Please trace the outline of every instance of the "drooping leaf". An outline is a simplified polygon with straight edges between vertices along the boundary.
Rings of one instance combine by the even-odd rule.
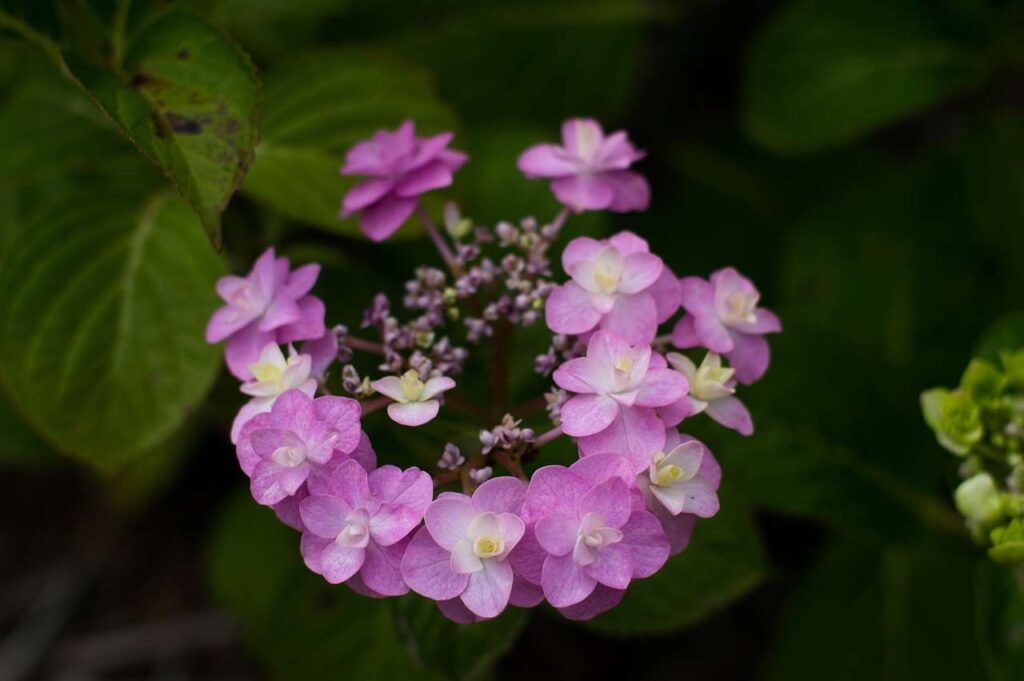
[[[765,681],[798,681],[821,678],[823,669],[835,681],[870,679],[901,681],[908,679],[983,679],[984,670],[971,634],[974,617],[972,576],[975,558],[962,545],[950,546],[930,545],[912,549],[877,550],[852,543],[842,543],[831,548],[807,578],[786,609],[766,668]]]
[[[934,4],[919,0],[795,0],[784,7],[751,46],[744,95],[744,117],[747,130],[760,144],[780,152],[806,152],[843,144],[978,86],[986,77],[989,66],[983,44],[950,29],[937,14]]]
[[[0,378],[19,411],[54,446],[105,470],[112,470],[159,443],[180,425],[211,385],[219,363],[218,350],[206,345],[202,331],[217,302],[212,288],[224,265],[211,250],[186,203],[161,192],[143,203],[137,197],[87,195],[55,205],[18,233],[0,264],[0,286],[5,293],[0,303]]]
[[[757,530],[748,504],[726,481],[720,511],[714,518],[698,521],[690,545],[680,554],[670,558],[667,564],[652,577],[631,583],[620,605],[588,622],[586,626],[601,632],[633,636],[669,632],[695,623],[748,593],[763,581],[767,570]]]
[[[383,56],[348,49],[307,55],[268,73],[261,139],[252,168],[242,188],[246,195],[290,218],[336,232],[359,234],[356,219],[341,221],[338,216],[342,196],[356,181],[338,176],[348,147],[382,128],[394,128],[407,117],[416,121],[418,135],[454,128],[453,117],[436,96],[435,87],[426,72]]]

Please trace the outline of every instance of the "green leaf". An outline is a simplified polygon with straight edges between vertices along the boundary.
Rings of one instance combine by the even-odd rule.
[[[320,681],[331,670],[353,679],[389,678],[413,681],[442,679],[440,675],[418,668],[410,658],[395,626],[389,602],[357,595],[344,586],[332,586],[304,567],[299,551],[299,535],[278,522],[270,510],[259,506],[245,493],[234,495],[214,526],[208,546],[208,576],[215,595],[241,617],[254,652],[266,664],[271,678],[283,681]]]
[[[161,442],[183,422],[211,385],[220,362],[218,350],[205,344],[202,331],[217,302],[213,286],[225,268],[203,238],[194,215],[183,201],[161,193],[141,204],[136,197],[84,195],[53,206],[19,233],[0,264],[0,289],[6,293],[0,302],[0,379],[19,411],[54,447],[110,471]]]
[[[221,214],[248,169],[257,137],[257,111],[259,88],[254,69],[245,53],[212,27],[188,11],[168,11],[137,33],[129,43],[123,63],[116,73],[68,58],[71,70],[103,110],[117,123],[130,140],[166,174],[196,211],[209,237],[219,247]]]
[[[766,575],[765,560],[749,505],[736,493],[727,480],[720,494],[722,508],[714,518],[698,521],[690,545],[680,554],[670,558],[667,564],[652,577],[632,583],[619,606],[586,623],[587,627],[605,633],[635,636],[669,632],[695,623],[747,594],[762,582]]]
[[[0,466],[25,467],[41,467],[53,463],[57,458],[53,450],[40,439],[14,410],[12,406],[2,394],[0,394]]]
[[[399,633],[414,658],[429,668],[442,672],[445,678],[455,681],[481,678],[490,668],[515,642],[529,618],[529,611],[518,608],[510,608],[498,618],[469,625],[455,624],[443,616],[435,603],[418,595],[411,594],[394,601],[395,623]]]
[[[998,361],[1002,352],[1024,348],[1024,312],[1014,312],[1004,316],[987,329],[976,346],[974,354],[982,358],[992,361]]]
[[[757,39],[750,50],[744,96],[744,120],[749,134],[764,146],[780,152],[806,152],[846,143],[982,84],[990,70],[983,46],[957,35],[941,21],[937,11],[924,0],[796,0],[783,8]]]
[[[992,681],[1024,681],[1024,584],[1020,573],[984,560],[978,566],[976,583],[977,623],[977,634],[981,653]]]
[[[854,543],[841,543],[831,548],[789,602],[781,621],[777,640],[771,648],[765,681],[819,681],[824,674],[832,681],[904,681],[908,679],[983,679],[985,673],[969,632],[974,621],[972,552],[960,545],[951,547],[927,546],[914,549],[890,549],[879,552]]]
[[[408,117],[416,121],[418,135],[454,128],[454,119],[438,98],[434,84],[425,72],[388,57],[351,50],[340,50],[304,56],[269,73],[266,79],[266,104],[263,118],[262,139],[256,151],[256,159],[241,190],[248,196],[290,218],[336,232],[359,234],[356,218],[341,221],[338,216],[342,196],[357,180],[338,176],[347,148],[381,128],[393,128]]]

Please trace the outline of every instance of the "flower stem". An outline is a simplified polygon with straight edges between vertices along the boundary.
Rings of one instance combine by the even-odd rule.
[[[563,434],[562,430],[560,426],[557,426],[535,438],[532,444],[535,448],[539,448],[551,442]]]
[[[563,207],[559,213],[555,217],[551,224],[556,228],[554,229],[560,230],[564,225],[569,215],[569,210],[567,207]]]
[[[658,336],[652,341],[652,345],[659,345],[670,344],[672,339],[672,334],[663,334]]]
[[[421,205],[417,205],[416,212],[418,218],[436,247],[439,253],[455,277],[461,277],[464,273],[462,266],[458,263],[453,253],[435,225]]]
[[[508,320],[499,320],[495,326],[495,330],[490,350],[491,396],[491,406],[496,419],[505,413],[508,400],[508,375],[509,363],[508,358],[512,327]]]
[[[352,349],[383,356],[385,355],[385,349],[383,345],[378,343],[350,336],[344,337],[344,343]]]
[[[496,462],[502,466],[508,471],[524,482],[528,482],[529,479],[521,465],[517,455],[513,455],[507,451],[496,451],[493,456]]]
[[[363,410],[361,412],[363,416],[378,410],[389,405],[392,401],[390,398],[383,396],[362,402],[361,406]]]

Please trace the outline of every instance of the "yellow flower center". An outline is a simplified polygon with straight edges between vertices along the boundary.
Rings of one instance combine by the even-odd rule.
[[[425,387],[424,383],[420,378],[418,372],[414,370],[410,370],[401,376],[401,386],[402,392],[407,401],[412,402],[418,402],[424,391]]]
[[[492,557],[500,553],[503,548],[503,542],[499,539],[488,537],[481,537],[475,540],[473,549],[476,556],[480,558],[487,558]]]

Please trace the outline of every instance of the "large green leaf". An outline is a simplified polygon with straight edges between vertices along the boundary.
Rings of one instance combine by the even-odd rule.
[[[453,128],[453,117],[437,97],[434,85],[425,72],[384,56],[350,50],[344,50],[308,55],[270,72],[266,79],[266,100],[261,139],[253,166],[243,186],[243,193],[291,218],[329,230],[357,235],[356,219],[338,220],[341,197],[355,181],[338,176],[347,148],[381,128],[392,128],[408,117],[416,121],[419,134]]]
[[[671,558],[662,570],[650,578],[632,583],[620,605],[587,623],[588,627],[607,633],[635,636],[668,632],[693,624],[746,594],[762,582],[766,575],[766,567],[757,529],[749,507],[726,479],[720,512],[711,519],[698,521],[690,544],[681,554]]]
[[[17,467],[30,467],[43,466],[51,463],[57,458],[52,449],[48,446],[28,427],[3,395],[0,395],[0,465],[9,465]]]
[[[0,303],[0,378],[19,411],[52,445],[104,469],[112,469],[159,443],[180,425],[209,388],[219,364],[218,350],[204,344],[203,328],[216,303],[213,287],[224,265],[209,248],[187,204],[163,192],[142,203],[136,197],[86,195],[55,205],[19,232],[0,264],[0,290],[6,291]]]
[[[933,3],[922,0],[794,0],[774,18],[752,46],[748,60],[744,118],[748,132],[762,145],[782,152],[805,152],[845,143],[981,84],[989,72],[984,46],[956,34],[942,22]]]
[[[256,504],[244,493],[234,496],[215,525],[209,543],[209,578],[216,596],[241,616],[251,644],[268,669],[272,678],[287,681],[313,681],[325,678],[324,674],[336,674],[338,678],[367,679],[439,680],[443,677],[418,667],[407,653],[402,637],[395,627],[389,602],[358,596],[344,586],[332,586],[303,566],[299,551],[299,535],[278,522],[271,511]]]
[[[82,21],[65,21],[61,38],[70,49],[13,15],[0,10],[0,28],[11,29],[43,50],[71,80],[79,84],[144,155],[159,167],[194,208],[212,242],[220,246],[220,216],[250,164],[257,137],[259,86],[253,67],[245,53],[221,33],[191,12],[176,9],[144,15],[153,18],[129,35],[123,13],[118,12],[110,27],[84,3],[70,4],[82,12]],[[91,36],[95,43],[83,46],[77,38]],[[95,25],[84,31],[81,22],[87,20]]]
[[[984,671],[972,635],[974,616],[973,554],[963,546],[896,549],[879,552],[850,542],[832,547],[790,601],[782,619],[777,642],[772,646],[765,679],[771,681],[819,680],[824,676],[833,681],[904,681],[908,679],[983,679]]]

